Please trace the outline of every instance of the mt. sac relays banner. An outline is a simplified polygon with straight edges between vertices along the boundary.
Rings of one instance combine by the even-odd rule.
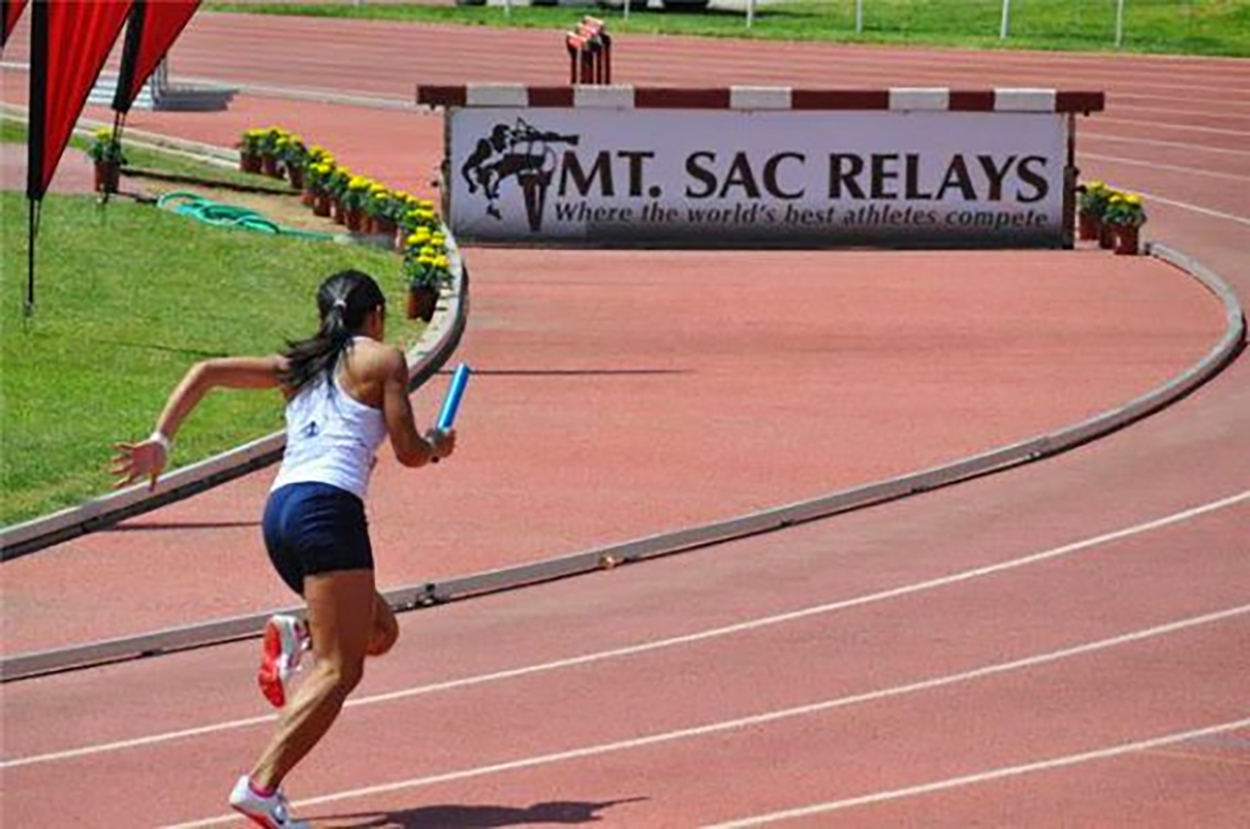
[[[463,240],[624,244],[771,245],[923,244],[927,245],[1058,246],[1062,243],[1067,120],[1059,113],[970,112],[774,111],[473,107],[448,110],[448,211],[453,231]]]

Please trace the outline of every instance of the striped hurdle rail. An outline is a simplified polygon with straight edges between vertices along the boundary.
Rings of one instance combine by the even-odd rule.
[[[611,83],[611,38],[606,31],[602,21],[586,15],[579,24],[577,31],[566,33],[566,47],[570,60],[570,84],[606,85]]]

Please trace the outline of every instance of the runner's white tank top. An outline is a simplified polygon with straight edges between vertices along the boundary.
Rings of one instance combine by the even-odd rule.
[[[292,483],[315,482],[328,484],[345,490],[364,500],[376,450],[388,435],[382,411],[355,400],[340,385],[336,376],[331,382],[323,378],[304,387],[286,406],[287,441],[281,469],[270,491]]]

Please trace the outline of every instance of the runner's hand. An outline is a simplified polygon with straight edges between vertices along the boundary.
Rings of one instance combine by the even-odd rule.
[[[143,477],[150,478],[149,489],[154,491],[159,476],[166,466],[167,460],[166,451],[159,441],[149,439],[138,443],[117,443],[112,446],[119,453],[112,458],[110,473],[121,478],[113,487],[119,489]]]
[[[454,429],[440,429],[434,428],[427,431],[425,438],[432,446],[434,458],[439,459],[449,456],[454,451],[456,435]]]

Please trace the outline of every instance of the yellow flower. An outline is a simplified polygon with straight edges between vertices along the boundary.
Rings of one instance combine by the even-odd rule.
[[[1093,191],[1097,191],[1105,189],[1106,185],[1100,181],[1092,181],[1087,185],[1087,189]]]
[[[432,246],[426,245],[420,249],[419,254],[422,258],[427,257],[432,259],[433,257],[437,256],[437,251]]]
[[[445,270],[449,267],[449,261],[447,256],[437,256],[434,261],[434,265],[439,268]]]
[[[1131,194],[1126,197],[1125,201],[1129,204],[1135,206],[1139,206],[1142,204],[1142,200],[1140,196],[1135,194]]]

